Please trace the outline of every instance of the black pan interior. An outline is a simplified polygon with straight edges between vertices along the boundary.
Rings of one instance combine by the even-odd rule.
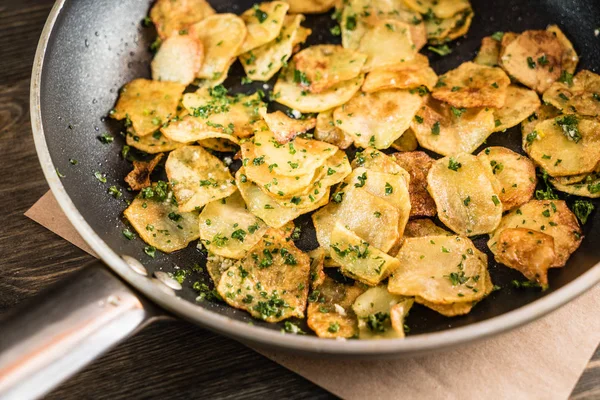
[[[135,77],[149,77],[150,45],[155,37],[155,29],[142,27],[141,22],[151,6],[150,1],[68,0],[60,14],[49,42],[43,69],[41,93],[42,117],[49,149],[54,164],[63,176],[62,181],[67,192],[83,216],[100,237],[119,254],[131,255],[142,261],[150,271],[174,271],[178,268],[189,269],[195,264],[203,265],[205,257],[193,244],[186,249],[170,255],[158,253],[154,260],[143,253],[144,244],[139,240],[128,241],[121,232],[127,226],[121,218],[126,205],[125,200],[134,198],[122,179],[132,167],[118,153],[125,139],[118,133],[123,130],[122,124],[104,118],[114,104],[121,86]],[[600,38],[594,35],[600,13],[600,2],[593,0],[497,0],[471,0],[475,11],[475,17],[468,36],[449,44],[454,53],[444,58],[428,52],[432,65],[438,73],[443,73],[474,57],[482,37],[498,31],[522,31],[528,29],[542,29],[552,23],[558,24],[573,42],[581,60],[580,67],[595,71],[600,62]],[[524,279],[518,273],[494,263],[491,256],[490,270],[494,283],[502,288],[483,301],[467,316],[449,319],[418,305],[411,312],[407,322],[412,334],[439,331],[488,319],[530,303],[566,285],[600,261],[600,213],[595,212],[584,228],[585,240],[564,269],[550,270],[550,290],[543,292],[533,289],[514,289],[510,281]],[[329,30],[335,23],[328,15],[308,16],[305,25],[313,30],[307,45],[326,42],[339,43],[339,38],[331,35]],[[519,127],[507,132],[492,134],[487,145],[503,145],[521,153]],[[262,88],[262,84],[241,85],[242,67],[235,64],[225,85],[233,92],[251,92]],[[240,13],[253,5],[253,1],[212,0],[211,4],[220,12]],[[221,303],[204,301],[197,304],[217,312],[245,322],[253,320],[245,313],[237,311]],[[304,232],[296,244],[305,249],[316,247],[316,241],[310,225],[310,218],[303,217],[298,222]],[[179,295],[194,303],[197,295],[192,286],[195,281],[210,281],[203,273],[195,273],[186,279]],[[107,131],[117,138],[112,144],[102,144],[97,137]],[[115,200],[106,190],[113,185],[121,189],[125,196]],[[107,183],[99,182],[94,172],[106,174]],[[279,330],[281,326],[252,321],[256,324]],[[485,237],[475,241],[480,249],[485,249]],[[73,166],[71,159],[79,162]]]

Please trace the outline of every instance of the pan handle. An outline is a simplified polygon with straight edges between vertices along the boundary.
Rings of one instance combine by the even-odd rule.
[[[43,395],[74,374],[100,355],[133,333],[156,315],[150,306],[101,264],[97,263],[75,274],[71,278],[43,293],[24,306],[18,308],[0,321],[0,399],[33,399]]]

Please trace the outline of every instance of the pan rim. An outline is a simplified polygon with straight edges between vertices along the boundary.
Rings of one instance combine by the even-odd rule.
[[[313,336],[288,335],[229,318],[158,289],[151,280],[134,272],[122,258],[101,239],[81,215],[70,198],[56,172],[48,147],[42,121],[41,94],[42,73],[47,46],[57,20],[67,0],[57,0],[48,17],[39,40],[33,64],[30,91],[30,115],[35,147],[42,170],[53,194],[66,216],[85,241],[111,270],[153,302],[172,313],[201,326],[241,341],[267,348],[359,358],[374,358],[395,357],[433,352],[499,334],[533,321],[553,311],[586,292],[600,282],[600,262],[568,284],[549,295],[507,313],[472,324],[439,332],[409,336],[404,339],[397,339],[366,341],[350,340],[327,340]]]

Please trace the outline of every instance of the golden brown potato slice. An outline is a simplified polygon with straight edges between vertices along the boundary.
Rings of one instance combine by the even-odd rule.
[[[308,252],[311,261],[310,276],[310,284],[312,290],[324,283],[326,276],[324,272],[324,262],[325,254],[322,248],[318,247],[318,248]]]
[[[547,31],[555,35],[561,44],[563,48],[562,59],[562,66],[563,70],[571,74],[574,74],[578,63],[579,62],[579,58],[571,42],[557,25],[551,25],[547,27]]]
[[[427,218],[422,218],[409,221],[406,226],[404,236],[405,238],[412,237],[439,236],[448,235],[453,236],[453,233],[450,232],[441,227],[437,226],[431,219]]]
[[[533,160],[548,172],[551,176],[556,177],[583,174],[593,172],[600,161],[600,122],[595,119],[578,117],[574,115],[567,115],[544,121],[536,125],[534,134],[528,135],[525,149]]]
[[[149,161],[133,161],[133,165],[134,169],[124,178],[125,182],[127,182],[132,190],[137,191],[142,190],[143,188],[151,186],[150,176],[153,171],[165,154],[160,153],[151,160]]]
[[[196,38],[202,42],[204,47],[204,61],[196,76],[199,78],[214,79],[216,74],[225,74],[232,60],[237,55],[247,35],[246,25],[242,19],[234,14],[217,14],[208,17],[193,25],[189,29],[189,35]]]
[[[233,179],[228,168],[222,161],[205,150],[200,146],[185,146],[175,150],[170,153],[165,165],[165,169],[170,182],[173,187],[173,191],[179,205],[179,211],[188,212],[202,207],[212,201],[227,197],[237,190]]]
[[[258,243],[268,228],[266,224],[247,210],[246,205],[240,193],[236,191],[230,197],[208,203],[199,215],[200,238],[203,244],[210,253],[227,258],[240,259],[244,257],[250,249]]]
[[[259,113],[264,120],[276,141],[281,144],[285,144],[291,141],[299,134],[304,133],[316,127],[316,118],[296,119],[288,117],[286,114],[280,111],[276,111],[272,113],[267,113],[265,108],[260,108]]]
[[[209,254],[207,258],[206,265],[206,269],[216,289],[224,272],[228,270],[237,260],[222,257],[211,254]]]
[[[563,200],[532,200],[527,203],[505,215],[497,229],[491,235],[487,245],[495,255],[499,254],[501,243],[499,237],[503,230],[521,228],[528,230],[544,233],[553,237],[554,241],[554,252],[556,257],[551,264],[551,268],[564,266],[569,257],[579,246],[582,240],[582,233],[576,217],[569,209]]]
[[[591,198],[600,198],[600,178],[596,172],[592,174],[586,175],[582,178],[576,175],[578,182],[574,183],[567,183],[561,181],[564,179],[558,178],[551,178],[550,181],[556,189],[562,192],[574,195]]]
[[[481,145],[493,131],[495,127],[493,109],[483,108],[466,109],[453,107],[430,98],[424,106],[418,111],[411,124],[411,128],[421,146],[442,155],[450,155],[462,152],[471,153]]]
[[[126,140],[127,145],[150,154],[166,152],[173,150],[184,145],[184,143],[175,142],[169,139],[157,131],[151,135],[139,136],[134,133],[130,132],[127,133]]]
[[[357,297],[365,291],[362,285],[357,284],[351,285],[338,282],[329,277],[325,277],[324,282],[313,290],[309,296],[307,324],[320,338],[350,338],[358,335],[358,324],[356,316],[352,309],[352,305]]]
[[[234,144],[239,145],[239,140],[237,136],[233,134],[235,127],[233,124],[234,128],[217,123],[215,123],[208,119],[202,119],[191,115],[187,115],[180,119],[172,122],[167,126],[160,130],[168,140],[179,143],[187,143],[200,142],[209,139],[221,139],[226,140]],[[226,115],[220,116],[226,118]]]
[[[521,125],[522,139],[522,146],[525,151],[527,151],[527,148],[532,141],[537,139],[537,133],[534,133],[536,126],[540,123],[546,120],[555,118],[561,115],[560,111],[554,107],[550,105],[542,104],[533,114],[523,121]]]
[[[439,18],[449,18],[460,12],[471,8],[471,3],[467,0],[403,0],[404,3],[410,8],[422,14],[432,13]]]
[[[500,132],[517,125],[533,114],[541,105],[540,99],[535,91],[530,90],[513,85],[511,85],[507,88],[506,95],[506,100],[504,106],[494,110],[495,126],[494,132]]]
[[[354,143],[351,136],[347,135],[340,129],[335,126],[333,115],[333,109],[325,111],[321,112],[317,115],[314,136],[315,139],[329,143],[334,145],[341,149],[345,149]]]
[[[161,183],[165,185],[157,184],[144,190],[135,198],[124,212],[124,215],[132,226],[137,232],[141,239],[149,245],[161,251],[168,253],[185,248],[190,242],[199,238],[198,219],[198,214],[194,212],[180,212],[167,184]]]
[[[334,111],[334,118],[337,127],[353,138],[355,146],[363,148],[372,147],[380,149],[386,149],[408,129],[423,100],[418,94],[412,94],[408,91],[393,90],[365,94],[361,93],[356,95],[348,102]]]
[[[416,89],[423,86],[432,91],[438,80],[437,74],[433,70],[424,56],[417,54],[415,58],[411,61],[401,63],[391,67],[371,71],[366,77],[361,90],[367,93],[381,90],[396,89]]]
[[[492,182],[494,178],[489,168],[483,165],[476,156],[464,153],[460,153],[453,157],[446,157],[435,161],[432,165],[427,178],[429,192],[436,203],[439,219],[448,227],[458,234],[466,236],[472,236],[487,233],[494,231],[500,222],[503,208],[500,199],[500,194]]]
[[[366,54],[344,48],[338,45],[325,44],[312,46],[301,51],[292,58],[295,65],[294,78],[294,82],[301,85],[306,89],[313,93],[321,93],[328,89],[333,87],[342,82],[351,80],[359,76],[367,58]]]
[[[289,12],[292,13],[317,14],[326,12],[335,6],[337,0],[285,0],[289,5],[290,9]]]
[[[495,67],[499,65],[499,59],[501,47],[500,41],[490,36],[482,38],[481,46],[474,60],[474,63],[481,65],[492,67]]]
[[[412,61],[418,52],[412,40],[409,24],[398,20],[390,19],[383,19],[378,21],[375,25],[369,28],[361,39],[358,49],[359,52],[367,55],[367,59],[363,67],[363,71],[371,71],[380,68],[387,68],[405,62]]]
[[[544,102],[549,103],[563,112],[567,114],[576,114],[586,116],[596,117],[600,116],[600,76],[587,70],[583,70],[573,77],[572,81],[564,82],[556,82],[544,93],[543,98]]]
[[[174,82],[166,82],[154,81],[140,78],[127,83],[121,90],[119,98],[115,107],[109,115],[113,118],[119,120],[126,119],[126,126],[132,126],[137,136],[141,137],[152,133],[160,129],[162,124],[167,122],[176,115],[178,105],[186,85]]]
[[[485,165],[489,165],[494,175],[499,182],[501,186],[499,197],[505,211],[512,209],[526,203],[532,198],[537,182],[535,167],[532,161],[527,158],[504,147],[497,147],[488,147],[477,156]]]
[[[432,164],[434,160],[425,153],[420,151],[413,152],[397,153],[392,154],[396,162],[410,174],[410,185],[409,185],[411,209],[410,217],[427,216],[432,217],[436,215],[436,206],[427,189],[427,176]]]
[[[202,42],[187,34],[183,35],[176,33],[163,41],[159,49],[151,63],[152,75],[153,80],[177,82],[186,85],[188,85],[194,81],[196,74],[199,70],[202,64],[204,55]]]
[[[174,33],[179,32],[215,13],[215,11],[206,0],[157,0],[150,12],[150,17],[156,27],[159,36],[163,39],[169,37]]]
[[[435,44],[442,44],[455,39],[466,34],[470,27],[474,15],[472,9],[469,8],[450,17],[444,19],[433,16],[427,16],[424,20],[427,38],[430,43]]]
[[[304,18],[302,15],[285,16],[284,24],[278,36],[272,41],[239,56],[240,61],[248,77],[254,81],[268,81],[286,64],[293,54],[294,48],[298,43],[303,43],[311,30],[305,29],[307,35],[302,36],[303,31],[300,25]]]
[[[281,231],[274,229],[269,229],[259,243],[249,251],[248,255],[231,266],[222,276],[218,285],[217,290],[225,302],[234,307],[248,311],[252,316],[270,322],[275,322],[292,317],[303,318],[309,289],[310,258],[294,246],[293,241],[288,241]]]
[[[330,253],[332,260],[340,265],[340,272],[350,277],[370,286],[376,286],[400,266],[398,259],[392,257],[366,242],[353,232],[345,227],[341,221],[337,221],[331,234],[330,243]]]
[[[391,145],[393,149],[404,152],[411,152],[416,150],[418,146],[418,142],[416,137],[413,131],[409,128],[406,132]]]
[[[400,264],[389,280],[388,289],[391,293],[406,296],[417,296],[427,301],[438,304],[447,304],[478,301],[485,296],[485,276],[487,265],[480,253],[468,238],[459,236],[443,236],[414,237],[406,239],[397,257]]]
[[[303,86],[295,81],[295,67],[291,62],[286,71],[281,74],[274,87],[274,96],[277,102],[303,113],[307,113],[320,112],[335,108],[345,103],[349,100],[359,91],[364,79],[364,75],[360,75],[353,79],[341,82],[320,93],[311,93]]]
[[[235,143],[227,139],[219,138],[210,138],[208,139],[199,140],[198,144],[207,149],[213,150],[219,152],[236,152],[240,149]]]
[[[507,89],[510,84],[510,80],[506,74],[499,68],[489,67],[476,64],[472,62],[465,62],[456,69],[450,71],[440,77],[438,83],[432,92],[432,96],[437,99],[448,103],[456,107],[464,107],[468,108],[479,107],[491,107],[500,108],[504,106],[507,93]]]
[[[245,53],[260,46],[262,46],[276,39],[280,33],[284,23],[284,19],[290,6],[284,1],[271,1],[257,4],[240,15],[246,26],[247,34],[244,41],[238,51],[240,54]]]
[[[358,319],[359,333],[359,339],[403,338],[405,336],[404,327],[404,319],[415,301],[411,298],[395,295],[388,292],[386,286],[378,286],[370,288],[358,297],[353,304],[352,308]]]
[[[371,147],[369,147],[355,153],[355,157],[352,163],[352,168],[364,167],[370,170],[387,173],[389,174],[400,175],[404,177],[406,182],[409,183],[410,179],[408,172],[398,165],[392,157],[387,155],[382,152]]]
[[[198,78],[194,80],[193,84],[199,88],[197,89],[205,89],[214,88],[220,85],[227,79],[230,68],[236,60],[235,58],[232,58],[222,73],[214,73],[213,77],[204,79]]]

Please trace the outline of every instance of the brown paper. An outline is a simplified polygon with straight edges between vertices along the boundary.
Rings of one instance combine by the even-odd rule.
[[[271,352],[260,352],[266,356],[337,395],[347,399],[482,399],[486,398],[529,399],[567,399],[600,341],[600,285],[550,315],[506,334],[448,351],[426,356],[385,361],[351,361],[321,360]],[[62,212],[53,196],[48,191],[25,215],[84,250],[93,255],[92,251],[76,232]]]

